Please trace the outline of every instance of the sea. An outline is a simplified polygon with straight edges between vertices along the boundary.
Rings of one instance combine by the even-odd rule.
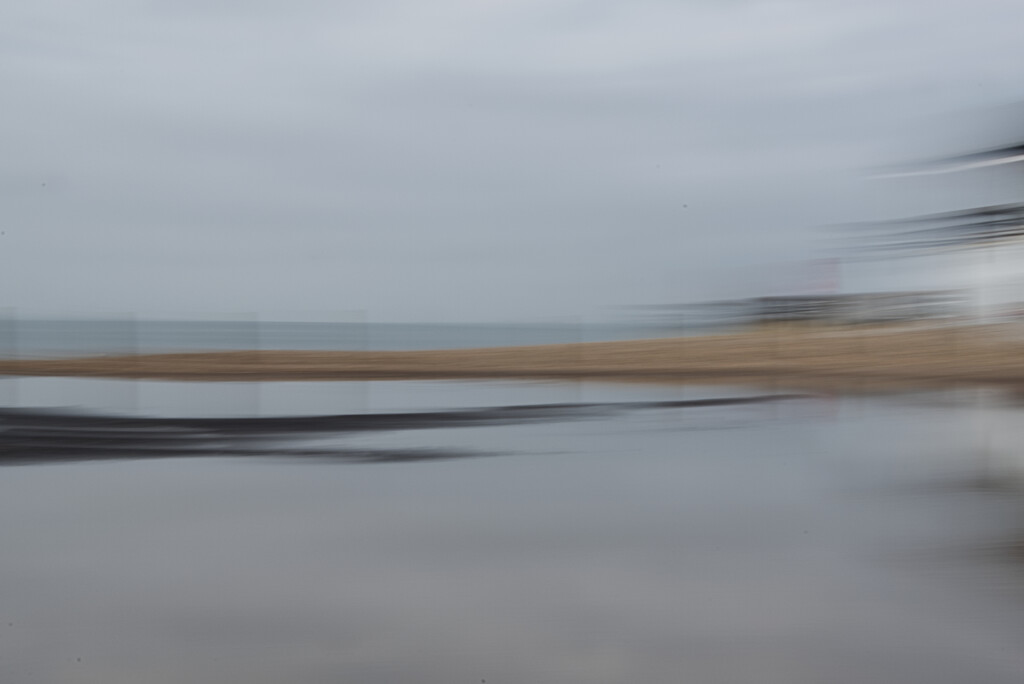
[[[386,351],[533,345],[607,341],[704,334],[720,329],[709,326],[679,326],[614,322],[588,322],[571,318],[548,321],[513,323],[399,323],[371,322],[355,317],[348,319],[304,321],[269,321],[243,317],[196,320],[165,320],[125,317],[58,319],[0,317],[0,357],[54,357],[82,355],[247,349],[314,350],[361,350]]]

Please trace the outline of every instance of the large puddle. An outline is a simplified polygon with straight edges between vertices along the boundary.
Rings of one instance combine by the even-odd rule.
[[[1018,409],[998,395],[977,391],[897,396],[761,400],[759,390],[532,383],[330,383],[238,385],[22,380],[5,388],[21,410],[6,414],[0,489],[0,682],[209,682],[232,684],[350,682],[688,682],[746,684],[902,682],[1018,684],[1024,673],[1024,496],[1015,486]],[[297,424],[302,416],[325,416],[335,423]],[[291,417],[276,427],[251,417]]]

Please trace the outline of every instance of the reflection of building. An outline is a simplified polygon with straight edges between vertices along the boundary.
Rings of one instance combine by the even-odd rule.
[[[953,317],[962,312],[963,297],[958,293],[948,291],[936,292],[935,291],[915,292],[874,293],[761,297],[748,300],[747,317],[751,322],[768,322],[799,321],[843,324],[888,323]]]

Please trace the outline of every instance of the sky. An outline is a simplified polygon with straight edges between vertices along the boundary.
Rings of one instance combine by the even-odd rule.
[[[614,314],[628,307],[820,289],[814,260],[833,257],[841,240],[827,226],[1021,199],[1024,173],[879,180],[869,170],[937,153],[974,151],[1011,104],[1024,99],[1023,5],[1015,0],[732,0],[601,2],[573,0],[454,0],[414,1],[34,0],[0,5],[0,307],[23,314],[258,315],[355,312],[376,321],[517,321]],[[968,269],[917,260],[843,263],[841,287],[853,290],[960,283]]]

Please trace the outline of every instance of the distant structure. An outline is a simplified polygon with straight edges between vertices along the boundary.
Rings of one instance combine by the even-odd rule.
[[[796,322],[810,322],[841,325],[884,324],[951,318],[962,314],[963,295],[954,291],[922,291],[918,292],[899,292],[756,297],[748,301],[748,321],[755,323]]]
[[[917,216],[865,225],[884,231],[871,239],[870,249],[894,254],[903,253],[923,253],[943,251],[963,251],[984,249],[988,256],[988,264],[977,284],[978,297],[976,318],[983,323],[991,319],[998,313],[993,301],[991,272],[997,248],[1024,241],[1024,202],[970,208],[963,210]],[[888,177],[950,173],[988,167],[1014,165],[1024,162],[1024,142],[1016,142],[985,151],[937,160],[882,175]]]
[[[934,321],[962,317],[968,312],[962,292],[952,291],[924,291],[768,296],[660,307],[662,312],[682,326],[719,328],[780,323],[799,323],[829,325],[871,325],[907,323],[919,321]]]

